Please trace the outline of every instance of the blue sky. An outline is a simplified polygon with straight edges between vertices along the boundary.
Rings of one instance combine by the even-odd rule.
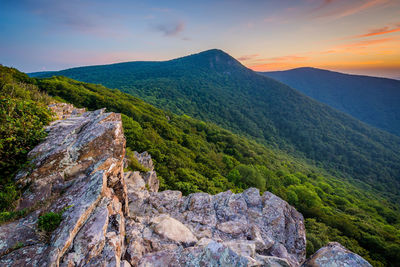
[[[392,0],[278,0],[260,1],[256,0],[194,1],[79,1],[23,0],[17,1],[1,0],[0,19],[0,64],[15,67],[26,72],[46,70],[56,70],[78,66],[140,60],[166,60],[214,48],[222,49],[241,61],[245,65],[256,70],[278,70],[304,66],[318,67],[347,72],[390,77],[400,77],[400,1]]]

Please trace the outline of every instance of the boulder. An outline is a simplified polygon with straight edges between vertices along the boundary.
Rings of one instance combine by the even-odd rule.
[[[348,250],[339,243],[335,242],[331,242],[326,246],[321,248],[307,260],[307,261],[303,263],[302,267],[310,267],[337,266],[366,267],[371,267],[373,266],[360,256]]]
[[[168,266],[224,266],[228,267],[243,266],[248,266],[250,261],[246,258],[237,254],[228,247],[218,242],[212,241],[203,247],[199,246],[186,249],[180,249],[173,251],[162,251],[145,255],[139,262],[138,266],[157,266],[161,267]]]
[[[126,175],[126,184],[132,191],[127,194],[134,195],[135,201],[129,200],[130,216],[127,220],[127,258],[131,265],[156,266],[166,264],[180,264],[181,260],[180,255],[196,255],[203,258],[208,245],[221,246],[229,250],[229,255],[236,255],[238,261],[234,264],[243,264],[243,266],[263,265],[269,262],[270,266],[274,266],[280,262],[282,266],[299,266],[305,259],[305,233],[303,216],[283,200],[268,192],[261,195],[257,189],[251,188],[240,194],[234,194],[228,191],[213,196],[205,193],[196,193],[185,196],[177,191],[151,192],[141,186],[135,186],[130,183],[137,181],[143,182],[138,179],[131,179]],[[221,262],[225,261],[221,258]]]
[[[178,243],[193,244],[197,242],[197,239],[189,229],[177,220],[167,215],[161,215],[152,219],[152,224],[154,232],[165,238],[169,239]]]

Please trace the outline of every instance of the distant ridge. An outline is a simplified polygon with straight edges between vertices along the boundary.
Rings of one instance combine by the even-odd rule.
[[[307,67],[284,71],[266,72],[259,72],[266,76],[277,80],[290,86],[315,99],[339,110],[349,114],[362,121],[371,125],[400,136],[400,81],[393,79],[359,75],[354,75],[314,68]]]
[[[387,194],[395,193],[394,200],[400,193],[400,138],[388,133],[369,126],[350,116],[314,100],[286,85],[271,78],[259,74],[247,68],[225,52],[214,49],[172,60],[159,62],[131,62],[74,68],[47,74],[47,76],[62,75],[85,82],[100,84],[110,88],[116,88],[130,94],[141,98],[158,107],[179,114],[186,114],[202,120],[213,122],[225,128],[252,138],[270,146],[282,148],[292,154],[308,158],[312,162],[334,173],[350,179],[356,178]]]

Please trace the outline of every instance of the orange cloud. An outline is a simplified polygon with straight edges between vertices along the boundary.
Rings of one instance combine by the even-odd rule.
[[[302,64],[302,62],[309,59],[309,57],[300,56],[294,55],[287,55],[289,56],[276,57],[261,59],[257,59],[253,61],[256,62],[261,62],[248,66],[251,69],[257,71],[275,70],[279,70],[297,67]]]
[[[356,36],[354,37],[358,38],[367,37],[373,36],[386,34],[395,32],[399,32],[400,30],[400,23],[399,23],[394,27],[384,26],[384,27],[377,29],[373,29],[368,32],[368,33]]]
[[[337,48],[348,49],[346,50],[357,49],[362,49],[372,45],[374,45],[396,41],[398,39],[393,37],[391,38],[386,38],[373,40],[369,40],[356,42],[351,43],[338,46],[337,47]]]
[[[275,57],[267,59],[266,60],[270,61],[300,61],[309,59],[308,57],[292,55],[288,55],[290,56]],[[263,60],[264,61],[265,61],[265,59]]]
[[[279,63],[275,62],[273,63],[267,63],[254,65],[248,66],[251,69],[255,71],[262,71],[275,70],[279,70],[291,68],[285,63]]]

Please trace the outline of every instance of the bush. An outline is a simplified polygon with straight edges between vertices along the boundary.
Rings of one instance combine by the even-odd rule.
[[[16,99],[5,98],[0,96],[0,184],[4,184],[10,182],[16,171],[26,163],[27,159],[27,153],[43,139],[46,135],[44,128],[52,119],[50,112],[45,105],[35,102]]]
[[[18,211],[6,211],[0,212],[0,224],[6,222],[14,220],[25,216],[28,212],[27,208],[22,210]]]
[[[55,230],[60,224],[62,220],[62,213],[59,213],[49,212],[42,215],[40,216],[38,220],[38,228],[46,232],[51,232]]]
[[[54,212],[48,212],[38,217],[38,228],[43,231],[48,232],[48,233],[54,231],[60,224],[62,220],[62,216],[64,212],[68,209],[72,207],[73,206],[67,206],[60,211],[56,213]]]
[[[18,195],[18,194],[14,185],[12,184],[6,184],[0,191],[0,211],[4,211],[7,210],[14,208],[14,202]]]

